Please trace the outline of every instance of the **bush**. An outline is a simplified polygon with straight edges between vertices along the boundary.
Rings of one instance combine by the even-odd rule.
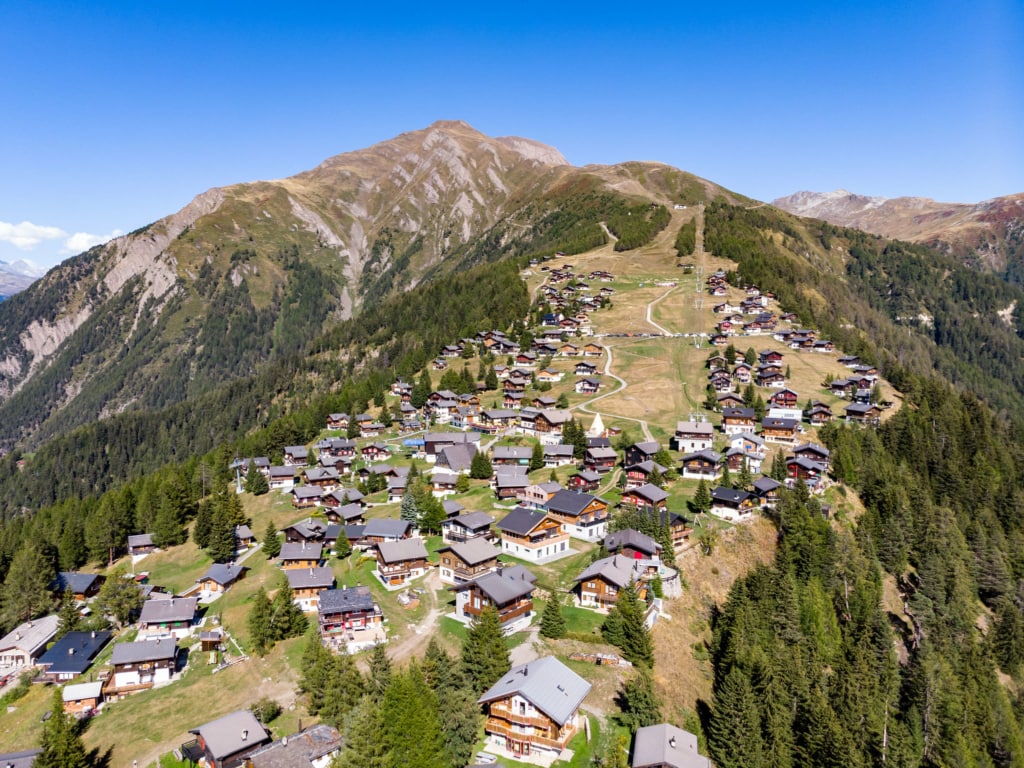
[[[266,725],[275,719],[282,713],[282,707],[278,702],[268,697],[263,697],[252,704],[250,708],[253,714],[262,724]]]

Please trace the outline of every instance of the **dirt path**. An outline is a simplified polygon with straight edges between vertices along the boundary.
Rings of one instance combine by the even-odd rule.
[[[438,603],[437,592],[442,586],[437,570],[431,570],[421,584],[426,591],[424,597],[430,604],[430,609],[424,618],[411,628],[412,633],[398,642],[388,644],[388,655],[393,662],[403,661],[424,651],[431,637],[438,626],[444,610]]]
[[[654,321],[652,315],[653,307],[678,289],[679,285],[677,284],[660,296],[649,303],[646,308],[646,322],[666,336],[673,336],[674,334],[664,327]]]

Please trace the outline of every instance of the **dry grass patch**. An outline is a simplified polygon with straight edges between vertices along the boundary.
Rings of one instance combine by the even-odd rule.
[[[744,576],[756,565],[772,562],[776,546],[776,528],[768,521],[757,517],[753,522],[722,531],[720,544],[709,558],[701,555],[694,548],[676,558],[685,587],[682,597],[668,601],[666,608],[672,619],[656,621],[653,632],[656,658],[654,677],[666,712],[695,709],[698,700],[711,701],[712,667],[706,655],[705,646],[711,640],[710,607],[724,603],[735,580]]]

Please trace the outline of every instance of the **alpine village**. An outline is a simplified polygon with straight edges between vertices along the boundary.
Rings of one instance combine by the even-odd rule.
[[[523,139],[491,139],[463,123],[443,122],[331,160],[295,178],[210,189],[180,212],[72,258],[0,305],[0,579],[1,766],[429,768],[499,765],[698,768],[1024,766],[1024,285],[940,246],[907,243],[795,215],[656,162],[573,168],[554,149]]]

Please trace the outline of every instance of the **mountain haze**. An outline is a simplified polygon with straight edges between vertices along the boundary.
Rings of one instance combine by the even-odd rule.
[[[256,373],[265,362],[295,354],[332,324],[357,314],[364,306],[429,279],[485,261],[547,248],[568,250],[605,236],[596,223],[636,202],[694,202],[723,193],[714,185],[655,162],[573,168],[557,150],[526,138],[490,138],[461,122],[445,121],[357,151],[341,154],[293,177],[206,190],[178,212],[62,263],[33,285],[0,306],[0,444],[34,443],[83,423],[131,409],[154,409],[201,394],[221,383]]]
[[[823,193],[803,191],[771,201],[773,205],[788,212],[893,238],[933,245],[947,251],[973,265],[989,268],[1018,283],[1024,281],[1024,193],[995,198],[977,203],[944,203],[921,197],[888,198],[863,196],[841,189]]]

